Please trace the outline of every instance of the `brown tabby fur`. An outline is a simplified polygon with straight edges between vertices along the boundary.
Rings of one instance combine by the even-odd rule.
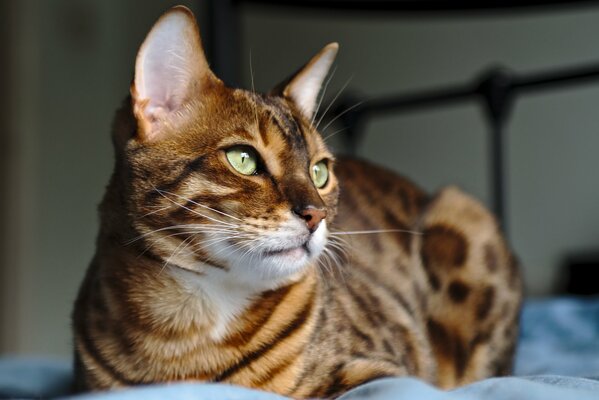
[[[155,382],[182,381],[226,382],[270,391],[297,398],[335,397],[360,384],[381,377],[412,375],[446,388],[510,372],[521,298],[519,270],[492,216],[479,203],[453,187],[431,197],[403,177],[363,161],[344,159],[334,161],[318,132],[290,99],[277,93],[262,95],[227,87],[215,78],[203,83],[203,94],[188,101],[186,122],[175,130],[163,132],[158,140],[147,140],[128,100],[116,116],[113,138],[117,155],[115,170],[100,208],[101,225],[96,252],[80,290],[73,315],[78,390],[98,390]],[[244,220],[243,229],[256,234],[274,228],[295,206],[325,206],[329,231],[388,230],[382,233],[333,236],[328,241],[335,251],[274,286],[252,294],[242,312],[228,321],[221,335],[212,334],[219,316],[194,283],[213,273],[225,278],[231,273],[225,259],[202,247],[203,234],[179,228],[159,229],[186,224],[209,224],[212,220],[233,222],[207,206]],[[243,176],[231,170],[222,149],[241,142],[257,149],[268,168],[268,175]],[[321,159],[330,159],[331,178],[323,190],[314,188],[307,167]],[[185,269],[178,262],[192,259],[204,263],[196,270]],[[194,252],[182,243],[193,244]]]

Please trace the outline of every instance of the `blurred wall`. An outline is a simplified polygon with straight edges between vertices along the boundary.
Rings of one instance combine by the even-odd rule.
[[[155,19],[167,8],[178,3],[184,3],[197,10],[192,1],[128,1],[54,0],[48,1],[25,0],[11,3],[11,69],[13,73],[10,88],[14,112],[9,122],[13,145],[9,182],[2,189],[10,204],[3,229],[7,251],[3,256],[2,307],[4,317],[0,324],[3,333],[2,352],[69,355],[71,346],[70,322],[69,317],[78,286],[94,251],[94,242],[98,225],[96,209],[112,168],[113,154],[110,139],[110,128],[114,111],[128,93],[137,48]]]
[[[97,223],[96,209],[114,161],[108,133],[114,110],[127,93],[137,47],[156,17],[173,2],[160,1],[24,0],[13,4],[12,83],[10,91],[16,109],[10,121],[15,148],[10,161],[10,181],[3,192],[11,206],[3,229],[7,251],[3,256],[2,351],[68,356],[70,352],[69,312],[80,281],[93,252]],[[326,94],[329,100],[350,77],[349,87],[371,96],[470,80],[481,68],[498,61],[520,72],[599,59],[599,9],[591,8],[565,12],[439,17],[360,17],[355,14],[314,13],[244,7],[242,14],[242,73],[246,87],[250,88],[249,55],[251,49],[255,88],[265,90],[297,68],[328,41],[341,42],[338,68]],[[594,209],[599,200],[599,186],[593,184],[592,175],[599,165],[595,149],[599,147],[598,126],[595,109],[599,101],[599,83],[531,96],[518,101],[509,126],[509,214],[511,239],[526,268],[527,284],[532,295],[548,294],[555,284],[557,266],[565,252],[597,247],[599,216]],[[486,126],[478,105],[470,104],[382,119],[370,124],[359,154],[408,175],[429,190],[455,182],[487,202]],[[204,3],[194,1],[205,33]],[[330,143],[343,151],[335,136]]]
[[[9,178],[7,171],[10,164],[8,161],[11,150],[11,138],[8,133],[10,129],[9,117],[11,114],[10,102],[8,96],[0,96],[0,182],[3,186],[6,185]],[[0,66],[4,66],[4,73],[0,74],[0,87],[7,88],[9,80],[8,78],[10,73],[6,67],[9,59],[10,45],[10,6],[8,2],[0,2]],[[9,298],[1,286],[0,288],[0,323],[6,320],[7,317],[6,310],[3,306]],[[6,216],[8,207],[8,203],[5,196],[0,196],[0,226],[4,226],[6,222]],[[7,250],[6,241],[6,229],[0,229],[0,254],[6,254]],[[0,258],[0,282],[6,282],[9,278],[6,274],[6,269],[1,267],[5,264],[6,258]],[[5,342],[7,333],[5,329],[0,329],[0,343]]]

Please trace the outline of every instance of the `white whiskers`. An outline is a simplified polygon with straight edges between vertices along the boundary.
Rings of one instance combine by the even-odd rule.
[[[147,217],[174,207],[178,207],[202,218],[200,223],[196,220],[192,223],[180,223],[144,231],[139,236],[128,241],[126,245],[148,238],[143,254],[153,248],[161,250],[155,254],[161,258],[162,266],[157,274],[161,274],[168,265],[178,266],[203,273],[205,264],[218,266],[222,264],[225,270],[235,264],[241,268],[256,268],[257,280],[279,275],[293,264],[293,260],[289,266],[287,259],[267,256],[265,252],[278,246],[293,242],[288,234],[282,235],[280,241],[274,232],[269,233],[270,228],[266,226],[257,229],[240,217],[217,209],[175,193],[153,187],[162,199],[162,205],[148,206],[156,209],[141,216]],[[423,235],[416,230],[398,229],[372,230],[330,231],[326,242],[316,246],[318,252],[306,258],[307,262],[311,259],[319,266],[318,271],[322,274],[335,276],[334,280],[343,284],[349,271],[344,267],[351,262],[351,247],[343,238],[343,236],[395,233],[406,233],[414,235]],[[324,281],[331,281],[329,277],[323,276]]]
[[[338,114],[330,121],[325,126],[321,131],[322,132],[326,131],[327,128],[339,118],[348,112],[359,106],[363,104],[367,100],[362,100],[364,101],[360,101],[352,106],[351,106],[347,108],[343,111]]]
[[[415,235],[422,235],[422,232],[410,230],[400,229],[383,229],[381,230],[372,230],[350,231],[338,231],[329,233],[332,235],[357,235],[368,234],[387,233],[398,232],[405,233],[409,233]]]
[[[351,256],[347,249],[348,246],[346,241],[341,238],[335,237],[330,237],[321,255],[318,259],[318,265],[322,267],[322,269],[318,269],[319,273],[325,273],[332,277],[337,276],[341,278],[343,284],[346,285],[345,275],[349,272],[345,267],[345,265]],[[330,279],[323,275],[323,281],[328,285]]]
[[[321,116],[316,124],[315,128],[317,131],[320,124],[326,115],[327,113],[331,108],[334,103],[349,84],[353,78],[353,74],[344,84],[339,90],[333,98]]]
[[[243,222],[243,220],[227,213],[221,211],[202,204],[187,198],[171,192],[155,188],[156,191],[162,195],[166,194],[169,195],[174,196],[187,202],[191,203],[195,205],[212,211],[222,215],[238,221]],[[176,203],[174,204],[181,205],[177,203]]]
[[[212,211],[237,220],[241,221],[240,219],[220,211],[207,206],[203,205],[192,200],[176,194],[158,189],[154,187],[155,190],[164,198],[176,205],[192,213],[203,217],[217,223],[227,225],[234,227],[238,227],[238,225],[231,223],[219,220],[209,216],[201,213],[175,201],[166,195],[167,194],[172,195],[185,201],[204,208],[208,209]]]
[[[249,65],[251,81],[251,89],[253,94],[256,94],[255,90],[254,81],[254,75],[252,63],[252,52],[250,47],[249,54]],[[254,110],[255,117],[256,123],[256,128],[259,129],[259,123],[258,112],[256,104],[252,102],[252,103]]]
[[[310,122],[310,125],[313,126],[322,102],[325,96],[327,88],[330,82],[335,74],[337,67],[335,66],[334,68],[327,79],[323,87],[322,92],[315,111]]]

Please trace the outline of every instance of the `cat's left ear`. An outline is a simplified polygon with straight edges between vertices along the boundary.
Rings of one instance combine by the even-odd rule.
[[[162,138],[166,132],[176,130],[186,117],[186,105],[197,96],[202,96],[215,85],[223,83],[211,72],[203,50],[198,27],[194,16],[188,8],[181,6],[176,6],[161,16],[148,34],[139,50],[136,60],[135,77],[131,89],[133,111],[138,123],[138,136],[145,141],[152,141]]]
[[[311,119],[316,109],[317,99],[323,83],[336,56],[339,47],[337,43],[331,43],[326,46],[318,53],[306,64],[290,78],[277,86],[271,93],[276,95],[280,95],[292,101],[296,105],[306,118]]]

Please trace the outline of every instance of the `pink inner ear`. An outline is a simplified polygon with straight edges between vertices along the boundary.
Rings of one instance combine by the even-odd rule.
[[[178,9],[174,9],[159,19],[143,43],[137,56],[134,85],[132,92],[137,117],[147,136],[154,134],[161,124],[166,123],[172,125],[172,119],[177,111],[181,110],[189,94],[189,89],[194,82],[199,82],[204,72],[209,71],[203,53],[199,39],[199,35],[193,17],[187,12]]]
[[[337,43],[331,43],[323,48],[292,80],[288,87],[288,94],[306,117],[311,118],[315,110],[318,96],[323,82],[334,60],[337,53],[338,47]]]

